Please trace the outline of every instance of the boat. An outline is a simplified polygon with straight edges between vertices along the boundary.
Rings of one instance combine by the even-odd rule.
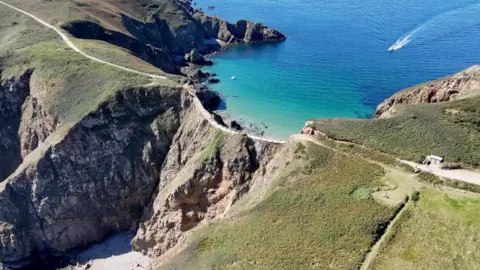
[[[213,5],[208,5],[208,8],[211,9],[215,9],[215,6]]]
[[[237,77],[233,76],[232,75],[231,80],[235,80],[236,78]]]

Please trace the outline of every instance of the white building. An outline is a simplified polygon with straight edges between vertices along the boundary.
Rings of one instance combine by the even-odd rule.
[[[425,160],[424,160],[422,164],[428,165],[432,165],[437,166],[441,164],[444,160],[443,158],[438,156],[432,155],[428,155]]]

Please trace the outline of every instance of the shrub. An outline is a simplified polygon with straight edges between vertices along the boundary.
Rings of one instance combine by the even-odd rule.
[[[411,197],[412,201],[415,203],[419,201],[420,197],[420,192],[418,191],[413,191]]]
[[[458,163],[454,162],[446,162],[441,165],[441,167],[442,169],[449,170],[462,169],[462,165]]]

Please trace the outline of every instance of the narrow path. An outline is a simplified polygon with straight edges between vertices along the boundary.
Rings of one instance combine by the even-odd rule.
[[[43,25],[55,31],[59,35],[60,35],[64,42],[71,48],[76,52],[81,54],[86,57],[94,61],[114,67],[120,69],[130,72],[146,76],[157,79],[168,79],[164,76],[150,74],[142,72],[111,63],[97,58],[89,55],[80,50],[68,37],[67,35],[60,30],[54,26],[46,22],[32,14],[15,7],[0,0],[0,3],[19,12],[24,14],[32,18]]]
[[[153,79],[161,79],[163,80],[168,79],[164,76],[156,75],[138,71],[105,61],[89,55],[80,50],[69,38],[66,34],[54,26],[46,22],[32,14],[15,7],[0,0],[0,4],[2,4],[6,6],[30,17],[45,26],[55,31],[71,49],[87,58],[100,63],[129,72],[149,77]],[[208,122],[216,128],[228,133],[233,134],[241,134],[241,132],[235,131],[227,128],[221,125],[214,120],[209,112],[205,110],[203,106],[195,94],[189,91],[189,93],[192,97],[194,101],[195,108],[201,113]],[[285,141],[266,139],[261,137],[245,134],[250,138],[254,140],[278,144],[283,144],[287,142]]]
[[[405,210],[406,210],[408,206],[409,208],[410,202],[406,202],[402,209],[399,211],[391,221],[387,227],[385,231],[381,237],[372,247],[370,251],[365,258],[365,259],[360,269],[361,270],[368,270],[372,268],[372,264],[375,260],[376,256],[377,257],[381,247],[385,242],[388,236],[392,233],[392,229],[395,224],[400,218]]]

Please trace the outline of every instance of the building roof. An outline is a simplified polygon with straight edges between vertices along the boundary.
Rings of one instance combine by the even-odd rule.
[[[435,159],[441,161],[443,161],[443,158],[435,155],[430,155],[426,157],[429,159]]]

